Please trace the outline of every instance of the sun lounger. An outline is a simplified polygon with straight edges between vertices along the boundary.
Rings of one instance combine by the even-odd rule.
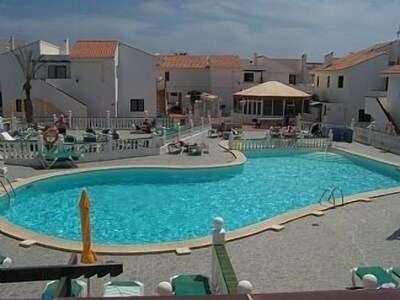
[[[399,284],[386,270],[379,266],[368,266],[364,267],[361,267],[355,268],[351,270],[352,276],[352,281],[353,287],[356,286],[356,277],[359,277],[361,280],[366,274],[371,274],[375,276],[377,280],[377,285],[381,287],[384,283],[385,284],[391,283],[397,286]]]
[[[11,258],[5,256],[1,256],[0,254],[0,268],[5,267],[5,268],[10,266],[12,262]]]
[[[80,280],[72,280],[71,283],[71,291],[72,297],[86,297],[87,295],[87,285],[84,281]],[[57,280],[53,280],[55,281],[51,281],[46,284],[46,287],[43,293],[55,297],[56,295],[57,290],[59,281]]]
[[[171,278],[171,284],[175,295],[180,296],[186,296],[207,295],[211,295],[211,292],[208,277],[201,275],[178,275]]]
[[[105,291],[103,295],[105,297],[114,297],[135,296],[143,296],[144,294],[144,284],[138,281],[112,281],[105,284]]]
[[[181,141],[174,143],[172,143],[168,144],[167,147],[169,153],[172,154],[180,154],[187,150],[187,144]]]
[[[39,157],[42,164],[44,168],[49,169],[53,167],[57,162],[64,162],[71,166],[76,166],[75,160],[76,161],[79,159],[81,155],[80,154],[75,152],[70,151],[68,152],[47,152],[41,153]]]

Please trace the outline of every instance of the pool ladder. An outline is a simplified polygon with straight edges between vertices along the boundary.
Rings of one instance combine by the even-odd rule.
[[[325,189],[320,198],[319,203],[320,204],[322,204],[322,202],[325,196],[329,193],[329,195],[327,199],[327,202],[329,202],[333,204],[333,207],[336,207],[336,203],[335,192],[336,191],[340,192],[341,200],[341,205],[344,205],[344,198],[343,191],[340,187],[336,187],[332,189]]]
[[[8,178],[4,175],[0,174],[0,183],[4,190],[9,200],[11,199],[10,191],[15,197],[15,191],[11,183]],[[3,178],[10,187],[10,190],[8,190],[4,182],[3,183]]]

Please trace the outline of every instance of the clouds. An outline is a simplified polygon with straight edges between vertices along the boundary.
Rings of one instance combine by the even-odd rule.
[[[36,9],[40,14],[33,9],[31,14],[18,14],[20,3],[27,5],[31,2],[12,1],[7,3],[7,7],[0,12],[0,38],[9,38],[11,35],[28,40],[42,39],[58,43],[68,37],[72,42],[77,39],[116,39],[153,53],[158,52],[165,53],[186,51],[190,53],[236,53],[243,56],[251,56],[253,51],[274,57],[297,57],[306,52],[312,60],[321,60],[324,54],[333,50],[340,55],[368,46],[374,43],[394,39],[399,21],[400,1],[347,1],[307,0],[303,1],[289,0],[254,0],[246,2],[238,0],[191,0],[181,1],[175,0],[119,1],[93,0],[79,1],[71,0],[69,4],[72,8],[64,15],[51,13],[63,11],[63,2],[56,2],[51,9],[46,10],[46,2],[36,1],[36,6],[43,6]],[[4,7],[4,2],[0,0],[0,6]]]

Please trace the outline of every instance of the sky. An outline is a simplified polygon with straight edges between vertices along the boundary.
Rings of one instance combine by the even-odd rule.
[[[255,53],[278,58],[298,58],[305,52],[308,56],[308,61],[322,61],[325,54],[334,51],[335,56],[339,57],[380,42],[394,40],[400,24],[400,0],[70,0],[66,1],[54,0],[0,0],[0,39],[8,39],[12,36],[16,38],[31,41],[41,39],[59,45],[68,37],[71,47],[78,39],[110,39],[117,40],[148,52],[166,54],[180,52],[191,54],[236,54],[249,59]]]

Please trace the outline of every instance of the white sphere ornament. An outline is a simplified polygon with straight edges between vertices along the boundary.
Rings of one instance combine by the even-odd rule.
[[[173,294],[173,290],[171,284],[168,282],[164,282],[166,281],[162,282],[161,282],[157,285],[156,290],[157,295],[162,296],[174,295]]]
[[[247,280],[243,280],[238,283],[238,290],[237,288],[238,294],[250,294],[252,292],[253,288],[252,284],[248,281]]]

